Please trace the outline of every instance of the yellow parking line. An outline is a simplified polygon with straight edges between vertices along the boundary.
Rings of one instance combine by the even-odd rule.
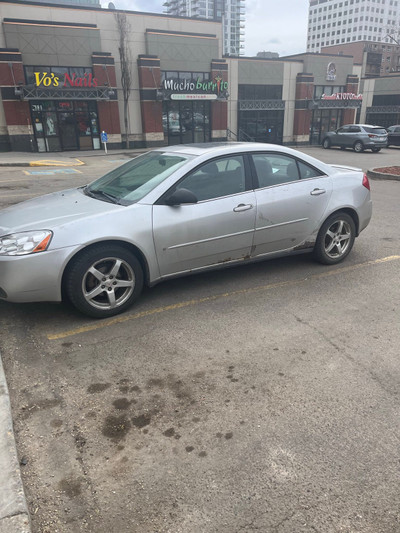
[[[282,287],[297,285],[313,279],[318,279],[343,273],[352,271],[369,266],[388,262],[396,260],[400,260],[400,255],[395,255],[387,257],[333,270],[319,274],[312,275],[307,278],[270,284],[213,295],[206,297],[181,302],[163,307],[156,308],[132,314],[122,315],[115,318],[104,320],[100,322],[93,323],[71,330],[56,334],[47,334],[48,340],[56,340],[61,339],[79,334],[101,329],[117,324],[153,315],[197,305],[205,302],[209,302],[238,295],[264,291]]]

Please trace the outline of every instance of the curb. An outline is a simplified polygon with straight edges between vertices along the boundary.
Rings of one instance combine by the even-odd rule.
[[[396,175],[387,173],[376,172],[375,169],[372,169],[367,171],[367,177],[373,179],[389,180],[400,181],[400,175]]]
[[[0,357],[0,470],[1,474],[0,493],[0,533],[31,533],[30,520],[27,504],[22,483],[13,430],[9,393],[5,377],[3,365]]]
[[[0,167],[39,167],[43,166],[62,167],[81,166],[86,164],[78,159],[74,159],[70,162],[66,161],[44,160],[24,162],[0,162]]]
[[[0,162],[0,167],[29,167],[31,163],[27,162],[9,162],[3,163],[5,162]]]

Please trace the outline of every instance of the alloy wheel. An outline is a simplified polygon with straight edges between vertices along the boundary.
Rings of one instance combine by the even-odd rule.
[[[122,305],[129,299],[133,292],[135,287],[135,275],[133,270],[127,262],[119,258],[113,257],[107,257],[93,263],[82,278],[82,292],[84,297],[88,304],[98,309],[107,310],[111,310]]]
[[[325,252],[328,257],[336,260],[345,254],[350,244],[352,235],[350,224],[344,220],[336,220],[328,229],[325,235],[324,244]]]

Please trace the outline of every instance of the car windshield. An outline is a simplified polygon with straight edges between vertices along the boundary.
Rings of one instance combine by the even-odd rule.
[[[387,133],[385,129],[384,128],[374,127],[364,127],[365,131],[368,133],[379,135],[383,135]]]
[[[188,161],[189,157],[171,153],[157,152],[154,151],[135,158],[103,176],[89,185],[84,190],[85,194],[107,201],[111,201],[123,205],[129,205],[140,200],[168,177],[175,171]]]

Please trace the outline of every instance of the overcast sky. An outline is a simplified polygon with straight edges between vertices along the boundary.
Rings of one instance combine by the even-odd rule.
[[[308,10],[309,0],[245,0],[246,11],[245,32],[245,56],[254,56],[260,51],[267,51],[278,52],[280,56],[288,55],[305,52],[306,48]],[[162,13],[164,0],[113,0],[116,8],[137,11],[155,12]],[[108,4],[108,0],[100,0],[105,8]]]

